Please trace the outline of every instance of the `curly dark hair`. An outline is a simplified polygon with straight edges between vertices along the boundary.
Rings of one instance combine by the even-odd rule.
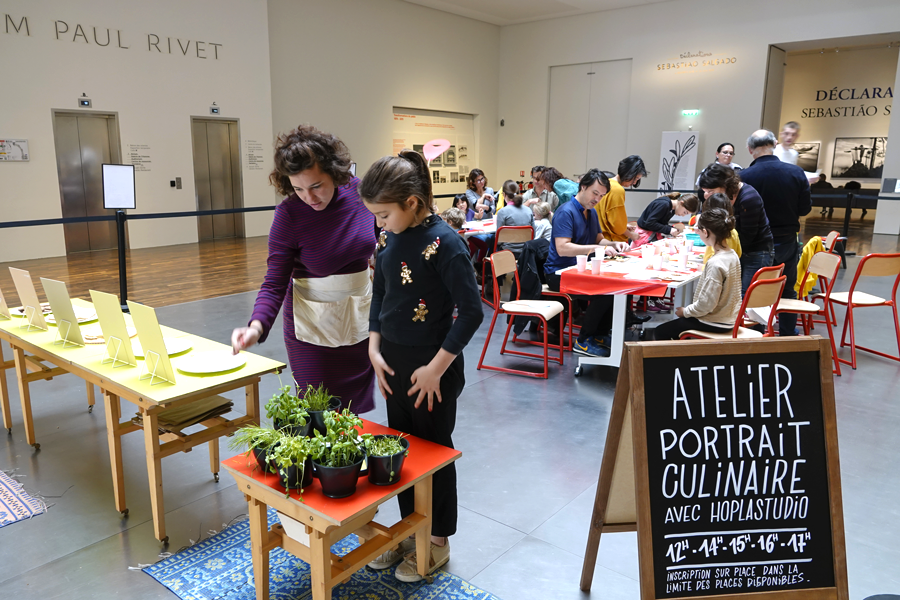
[[[730,200],[734,200],[739,193],[741,180],[739,174],[729,167],[715,163],[711,163],[701,174],[699,180],[699,188],[712,189],[723,188],[726,195]]]
[[[466,181],[468,189],[475,191],[476,187],[475,182],[477,178],[484,176],[485,180],[484,187],[486,190],[488,186],[488,180],[484,173],[481,169],[476,168],[471,170],[468,176]]]
[[[350,170],[351,160],[348,148],[338,137],[320,130],[310,125],[300,125],[296,129],[278,136],[275,144],[274,169],[269,176],[269,181],[282,195],[289,196],[295,192],[288,176],[298,174],[317,165],[323,173],[330,176],[336,188],[349,182],[352,176]]]

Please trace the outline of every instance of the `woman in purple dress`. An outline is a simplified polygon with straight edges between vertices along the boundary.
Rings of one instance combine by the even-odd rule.
[[[371,283],[368,262],[376,247],[372,215],[360,201],[357,189],[360,180],[350,174],[350,152],[340,139],[310,126],[302,126],[278,137],[270,182],[282,194],[288,196],[276,209],[269,237],[268,269],[248,326],[235,329],[231,337],[234,353],[266,340],[283,303],[284,338],[294,379],[301,393],[308,384],[323,385],[333,394],[340,397],[343,407],[352,403],[353,412],[363,413],[374,409],[374,372],[368,357],[368,316],[371,299]]]

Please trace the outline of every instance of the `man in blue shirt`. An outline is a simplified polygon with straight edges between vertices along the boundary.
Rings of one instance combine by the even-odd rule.
[[[547,282],[552,290],[559,291],[560,278],[556,271],[576,264],[576,255],[589,255],[596,251],[614,254],[628,248],[625,242],[611,242],[603,239],[595,206],[609,190],[609,181],[606,175],[597,169],[592,169],[579,181],[579,191],[571,201],[563,204],[554,214],[552,234],[548,257],[544,265]],[[595,338],[605,321],[607,331],[611,322],[612,297],[603,295],[590,297],[590,304],[585,312],[579,337],[574,346],[574,351],[589,356],[609,356],[609,348],[602,346]]]
[[[797,281],[797,267],[801,248],[798,238],[800,227],[799,218],[808,214],[811,210],[810,186],[806,175],[800,167],[780,160],[774,155],[775,137],[771,131],[757,130],[747,140],[748,150],[754,159],[750,166],[740,172],[740,178],[755,189],[762,198],[766,215],[770,225],[774,242],[774,256],[773,265],[783,264],[786,281],[782,298],[797,298],[793,283]],[[780,336],[795,336],[796,314],[782,313],[778,315]]]

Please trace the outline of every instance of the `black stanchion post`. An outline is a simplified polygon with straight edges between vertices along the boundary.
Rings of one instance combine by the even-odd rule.
[[[127,280],[125,250],[125,228],[126,214],[124,210],[116,210],[117,237],[120,295],[121,307],[124,312],[128,313],[127,298]]]
[[[850,220],[852,207],[855,199],[855,193],[850,191],[847,195],[847,201],[842,230],[842,237],[848,237]]]

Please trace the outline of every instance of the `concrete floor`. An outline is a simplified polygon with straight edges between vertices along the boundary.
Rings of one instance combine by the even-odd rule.
[[[455,441],[465,456],[459,462],[460,522],[447,570],[507,600],[586,598],[578,584],[617,370],[588,366],[582,378],[573,378],[574,358],[567,354],[564,367],[555,366],[547,382],[475,370],[489,322],[488,318],[466,350],[466,388],[460,399]],[[163,460],[168,549],[153,538],[142,438],[138,433],[122,439],[129,513],[125,519],[114,510],[102,402],[88,415],[82,383],[70,375],[32,385],[35,426],[41,450],[36,452],[25,443],[15,382],[9,373],[14,425],[11,436],[0,435],[0,470],[15,470],[28,490],[39,492],[53,505],[46,514],[0,529],[0,598],[175,598],[168,590],[133,567],[158,561],[160,551],[174,551],[202,538],[246,511],[244,499],[226,473],[218,484],[210,476],[205,448]],[[861,353],[858,369],[835,379],[850,597],[859,600],[875,594],[900,593],[900,479],[897,467],[900,451],[893,434],[900,430],[900,364]],[[225,343],[233,327],[246,321],[256,294],[245,293],[158,309],[161,322]],[[591,596],[610,600],[639,598],[636,535],[622,533],[603,535]],[[862,342],[893,353],[896,349],[888,309],[859,310],[857,324]],[[286,361],[284,347],[277,334],[257,352]],[[873,236],[872,251],[897,251],[897,237]],[[852,257],[835,290],[847,289],[858,261]],[[890,295],[890,282],[875,280],[864,289],[882,296]],[[262,381],[262,398],[268,398],[278,385],[277,377],[269,376]],[[387,422],[382,398],[377,398],[378,409],[364,416],[374,421]],[[378,515],[387,523],[397,518],[394,502]],[[501,335],[496,334],[490,354],[496,361]],[[222,458],[234,455],[221,443]],[[134,412],[126,402],[124,414]]]

